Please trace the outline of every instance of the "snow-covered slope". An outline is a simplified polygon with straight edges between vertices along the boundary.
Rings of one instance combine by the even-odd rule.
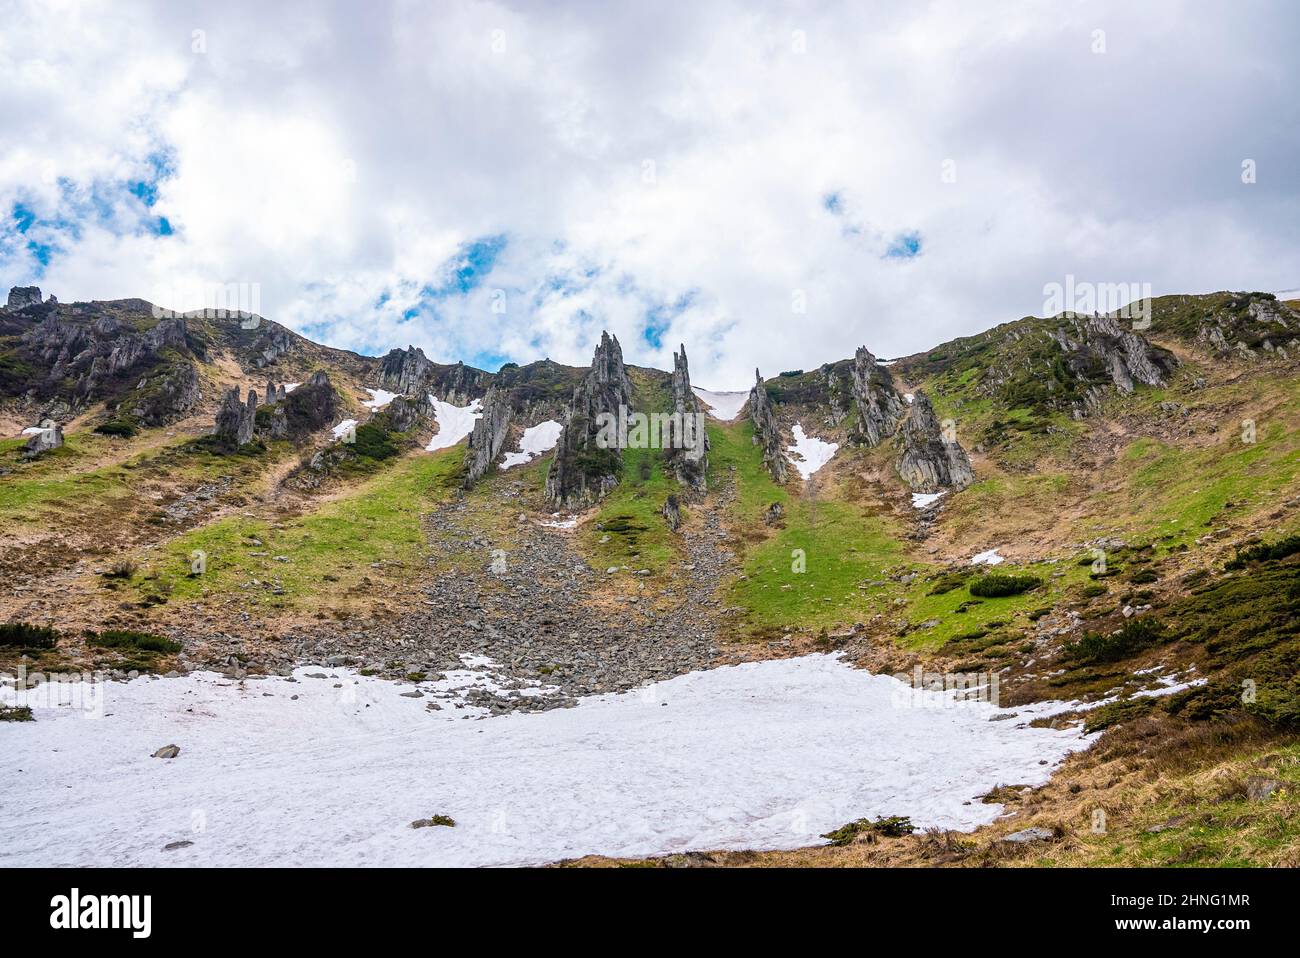
[[[909,815],[917,825],[968,829],[994,820],[1002,807],[970,800],[1001,783],[1042,783],[1065,754],[1090,742],[1076,731],[1026,727],[1035,707],[1019,708],[1017,720],[989,721],[1000,710],[988,703],[956,703],[944,693],[915,692],[895,679],[853,669],[831,656],[818,655],[699,671],[634,692],[585,699],[575,708],[483,718],[481,709],[455,707],[458,686],[497,684],[481,657],[439,683],[422,683],[423,697],[404,697],[413,687],[330,668],[300,667],[295,677],[235,681],[210,673],[111,684],[102,719],[67,708],[36,709],[36,722],[0,724],[0,779],[7,783],[0,825],[0,865],[495,865],[537,863],[590,853],[633,856],[712,848],[791,848],[820,842],[819,834],[862,816]],[[410,828],[411,821],[449,814],[456,827]],[[172,761],[150,757],[159,747],[175,743],[182,751]]]

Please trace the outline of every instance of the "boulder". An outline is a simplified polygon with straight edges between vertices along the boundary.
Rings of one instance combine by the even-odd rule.
[[[46,419],[40,423],[41,432],[31,434],[24,446],[24,456],[31,458],[60,447],[64,444],[64,439],[61,425],[54,421]]]

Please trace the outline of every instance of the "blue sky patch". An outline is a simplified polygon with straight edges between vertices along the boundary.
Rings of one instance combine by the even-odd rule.
[[[918,231],[909,231],[896,235],[886,250],[883,258],[905,260],[914,258],[920,254],[922,247],[922,237]]]

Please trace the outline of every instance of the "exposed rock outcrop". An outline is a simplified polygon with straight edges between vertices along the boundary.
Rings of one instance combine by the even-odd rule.
[[[230,448],[237,448],[253,441],[256,424],[257,398],[255,390],[250,390],[246,401],[241,399],[239,387],[234,387],[226,391],[216,415],[214,434],[220,443]]]
[[[890,373],[865,346],[860,346],[855,353],[851,374],[850,388],[856,413],[856,421],[853,438],[872,447],[894,434],[906,411],[906,403],[895,387]]]
[[[40,423],[41,431],[30,435],[25,444],[23,455],[28,458],[33,458],[47,452],[60,447],[65,443],[61,425],[55,421],[46,419]]]
[[[20,309],[30,305],[39,305],[42,301],[42,294],[40,288],[35,286],[25,287],[14,286],[9,290],[7,301],[7,308],[13,310]]]
[[[265,332],[251,348],[250,360],[255,368],[261,369],[276,363],[279,359],[289,353],[293,347],[293,338],[285,328],[277,325],[264,323]]]
[[[601,445],[597,442],[602,414],[618,415],[621,406],[631,406],[631,389],[618,340],[603,331],[589,372],[575,389],[546,479],[546,496],[556,506],[588,504],[603,496],[618,483],[622,467],[622,454],[617,443]]]
[[[420,348],[410,345],[405,350],[397,349],[390,350],[380,361],[379,376],[379,387],[401,394],[414,395],[422,392],[432,373],[433,365]]]
[[[192,412],[202,399],[199,375],[195,364],[184,360],[158,366],[151,370],[119,404],[119,415],[124,415],[145,426],[160,426],[174,421]]]
[[[899,428],[900,455],[896,465],[899,475],[914,491],[930,493],[948,489],[961,490],[972,483],[974,475],[967,455],[954,436],[944,434],[927,396],[918,390]]]
[[[501,452],[509,433],[512,411],[508,394],[490,387],[482,404],[482,414],[475,422],[469,438],[464,460],[465,476],[464,483],[467,488],[484,475]]]
[[[409,346],[404,350],[394,349],[381,358],[378,374],[379,387],[410,396],[421,396],[431,393],[443,401],[456,405],[464,405],[476,398],[482,397],[493,380],[493,375],[461,363],[444,366],[431,362],[419,347]]]
[[[675,495],[671,494],[667,496],[661,511],[670,530],[677,531],[681,524],[681,520],[680,503]]]
[[[1300,349],[1300,313],[1270,294],[1260,293],[1239,293],[1230,295],[1219,309],[1205,314],[1198,324],[1195,339],[1200,346],[1222,357],[1235,356],[1248,360],[1277,359],[1287,360],[1295,357]]]
[[[397,396],[378,414],[371,420],[389,432],[406,432],[417,426],[423,415],[422,406],[403,396]]]
[[[671,441],[668,435],[663,436],[665,458],[669,468],[680,482],[697,495],[706,491],[708,437],[698,399],[692,391],[684,343],[674,355],[674,368],[669,379],[673,408],[673,417],[670,421]]]
[[[163,319],[144,331],[137,331],[108,314],[91,315],[84,321],[71,320],[67,308],[45,305],[47,312],[39,323],[20,335],[18,352],[27,364],[44,370],[40,377],[28,382],[28,392],[33,398],[61,398],[78,410],[101,398],[123,397],[129,408],[140,408],[142,425],[160,425],[186,415],[199,400],[197,374],[191,365],[187,330],[183,318]]]
[[[1063,352],[1066,367],[1075,379],[1086,386],[1083,400],[1075,404],[1072,411],[1077,419],[1096,411],[1103,397],[1104,386],[1107,380],[1122,393],[1131,393],[1137,383],[1155,387],[1164,385],[1179,362],[1173,353],[1152,344],[1141,334],[1124,329],[1112,316],[1071,316],[1066,324],[1059,325],[1049,334]]]
[[[782,484],[786,481],[788,473],[786,461],[783,454],[781,437],[778,423],[771,406],[761,373],[756,369],[756,383],[751,391],[748,403],[751,419],[755,428],[754,442],[761,447],[763,463],[775,481]]]

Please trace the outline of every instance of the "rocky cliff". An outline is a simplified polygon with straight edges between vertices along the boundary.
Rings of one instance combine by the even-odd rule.
[[[971,484],[974,478],[968,457],[954,435],[944,433],[927,396],[918,391],[900,425],[899,432],[900,453],[896,466],[899,475],[914,491],[931,493],[943,490],[960,490]]]
[[[546,497],[555,506],[586,505],[600,498],[618,483],[622,468],[622,452],[614,445],[603,449],[597,442],[599,428],[598,417],[605,413],[617,416],[621,407],[631,407],[631,388],[618,340],[603,331],[601,341],[596,349],[590,369],[582,381],[575,389],[546,479]]]
[[[667,465],[679,482],[697,495],[704,494],[707,487],[708,451],[708,438],[699,402],[691,387],[685,344],[673,355],[674,367],[670,377],[670,389],[673,406],[673,429],[678,430],[670,443],[665,435],[664,455]]]
[[[771,405],[760,371],[756,369],[756,383],[751,391],[748,403],[750,414],[755,430],[754,442],[762,448],[763,464],[777,483],[785,483],[788,473],[787,464],[783,453],[780,429]]]
[[[465,405],[473,399],[482,397],[493,380],[493,374],[468,366],[461,362],[450,365],[437,364],[428,359],[420,348],[409,345],[406,350],[393,349],[380,360],[378,374],[380,387],[397,393],[419,397],[431,393],[440,400],[456,405]]]
[[[508,437],[512,414],[512,410],[508,394],[494,387],[489,389],[482,403],[482,415],[476,420],[465,451],[465,476],[464,483],[467,488],[484,475],[501,452]]]
[[[895,387],[888,368],[880,365],[874,355],[863,345],[856,350],[850,375],[850,388],[856,420],[852,438],[873,447],[894,434],[900,421],[906,412],[906,403]]]

